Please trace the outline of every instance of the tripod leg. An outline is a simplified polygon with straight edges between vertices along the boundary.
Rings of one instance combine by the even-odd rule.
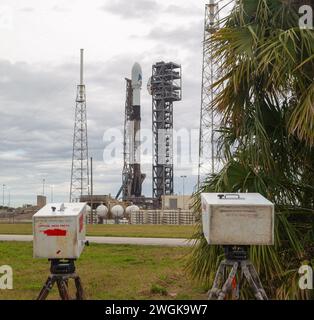
[[[223,300],[228,292],[231,288],[232,286],[232,282],[237,273],[238,266],[238,262],[235,262],[233,265],[228,277],[222,288],[222,289],[219,294],[218,299],[219,300]]]
[[[252,289],[255,296],[257,300],[264,300],[263,296],[259,290],[254,280],[253,279],[251,274],[247,266],[246,262],[242,262],[241,265],[241,267],[244,273],[245,277],[247,280]]]
[[[55,281],[50,275],[47,280],[42,289],[37,298],[37,300],[45,300],[49,294],[54,284]]]
[[[232,283],[232,300],[239,300],[240,296],[241,280],[241,274],[238,278],[234,277]]]
[[[241,295],[241,291],[244,281],[244,274],[242,268],[242,267],[239,268],[241,269],[239,273],[238,272],[239,276],[236,289],[235,295],[235,299],[238,300],[240,299]]]
[[[264,300],[268,300],[268,298],[258,274],[253,264],[251,263],[248,264],[248,269],[250,270],[252,277],[254,280],[257,286],[258,290],[261,294],[262,295]]]
[[[81,280],[79,276],[75,276],[74,281],[75,279],[76,293],[76,299],[79,300],[84,300],[84,293],[82,284]]]
[[[220,281],[223,277],[225,265],[224,266],[224,261],[222,261],[219,266],[218,270],[217,270],[213,284],[212,289],[209,290],[208,295],[208,299],[210,300],[214,300],[214,297],[217,298],[219,293],[219,287]]]
[[[59,289],[59,294],[62,300],[70,300],[69,294],[68,292],[68,288],[66,283],[64,279],[58,279],[57,281],[58,291]]]

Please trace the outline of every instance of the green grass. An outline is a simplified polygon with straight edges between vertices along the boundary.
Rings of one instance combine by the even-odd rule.
[[[168,292],[166,288],[157,284],[152,284],[151,289],[151,293],[154,294],[161,294],[159,295],[167,296],[168,294]]]
[[[85,249],[83,254],[76,264],[78,273],[81,277],[87,299],[207,299],[206,289],[194,284],[183,271],[184,259],[187,253],[188,248],[178,248],[143,246],[117,245],[98,245],[94,244]],[[49,274],[49,261],[32,258],[32,244],[17,242],[0,242],[0,265],[10,265],[13,269],[13,290],[0,290],[0,299],[35,299]],[[58,299],[55,287],[49,296],[49,299]]]
[[[194,227],[189,225],[188,226],[182,225],[87,225],[87,236],[102,236],[125,237],[141,237],[164,238],[190,238],[193,232]],[[0,224],[0,234],[16,234],[25,235],[32,234],[32,224]]]

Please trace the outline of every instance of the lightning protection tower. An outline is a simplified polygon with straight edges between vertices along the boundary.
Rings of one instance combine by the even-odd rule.
[[[219,115],[214,113],[213,104],[214,97],[217,93],[217,89],[213,88],[213,85],[217,79],[218,69],[218,65],[213,56],[212,47],[210,43],[212,35],[219,29],[219,11],[218,0],[209,0],[209,3],[205,5],[204,33],[203,42],[203,52],[202,75],[201,98],[200,124],[199,141],[199,153],[198,176],[198,187],[206,174],[215,173],[219,164],[217,156],[217,140],[219,124]]]
[[[150,82],[150,91],[152,95],[152,120],[153,142],[153,189],[152,187],[153,198],[160,200],[162,195],[172,195],[174,190],[173,181],[173,102],[182,100],[182,93],[181,89],[182,85],[181,74],[181,66],[172,62],[158,62],[152,66],[152,76]]]
[[[85,86],[83,80],[83,49],[81,49],[80,54],[80,83],[77,87],[77,92],[75,114],[74,132],[73,139],[73,145],[72,164],[71,175],[70,198],[70,202],[77,202],[83,194],[89,194],[89,175],[88,152],[87,126],[86,105],[86,99]]]

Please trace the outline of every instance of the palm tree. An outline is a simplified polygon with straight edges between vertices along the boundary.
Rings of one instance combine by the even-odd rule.
[[[228,17],[222,21],[223,27],[214,34],[207,45],[214,53],[214,58],[221,61],[221,78],[213,85],[221,91],[215,98],[211,107],[220,113],[222,118],[220,130],[219,155],[224,164],[222,170],[216,174],[208,176],[194,196],[195,202],[195,210],[198,215],[199,223],[194,237],[198,239],[193,248],[186,267],[193,277],[210,285],[218,265],[223,256],[221,248],[216,246],[208,246],[203,236],[200,215],[200,192],[259,192],[275,203],[276,216],[275,227],[275,247],[251,247],[250,252],[251,258],[262,278],[271,297],[285,299],[309,298],[310,292],[301,292],[297,287],[298,276],[297,269],[304,263],[309,263],[314,257],[314,100],[314,30],[299,29],[298,6],[306,1],[262,0],[250,1],[238,1]]]

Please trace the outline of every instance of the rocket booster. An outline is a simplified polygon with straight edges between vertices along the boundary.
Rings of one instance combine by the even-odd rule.
[[[131,82],[132,90],[132,108],[130,116],[130,123],[131,127],[130,134],[130,163],[133,170],[133,180],[131,190],[131,194],[137,197],[141,196],[142,187],[142,183],[146,175],[141,174],[140,161],[140,148],[141,140],[140,135],[141,113],[141,98],[142,76],[142,71],[141,67],[138,63],[134,63],[132,70]]]
[[[141,111],[141,106],[140,108],[141,101],[142,73],[141,66],[137,63],[133,64],[131,81],[132,91],[132,110],[130,119],[133,123],[133,129],[131,135],[131,141],[134,146],[130,149],[132,158],[130,162],[132,164],[140,164],[140,133]],[[133,153],[132,155],[132,151],[134,151]]]

